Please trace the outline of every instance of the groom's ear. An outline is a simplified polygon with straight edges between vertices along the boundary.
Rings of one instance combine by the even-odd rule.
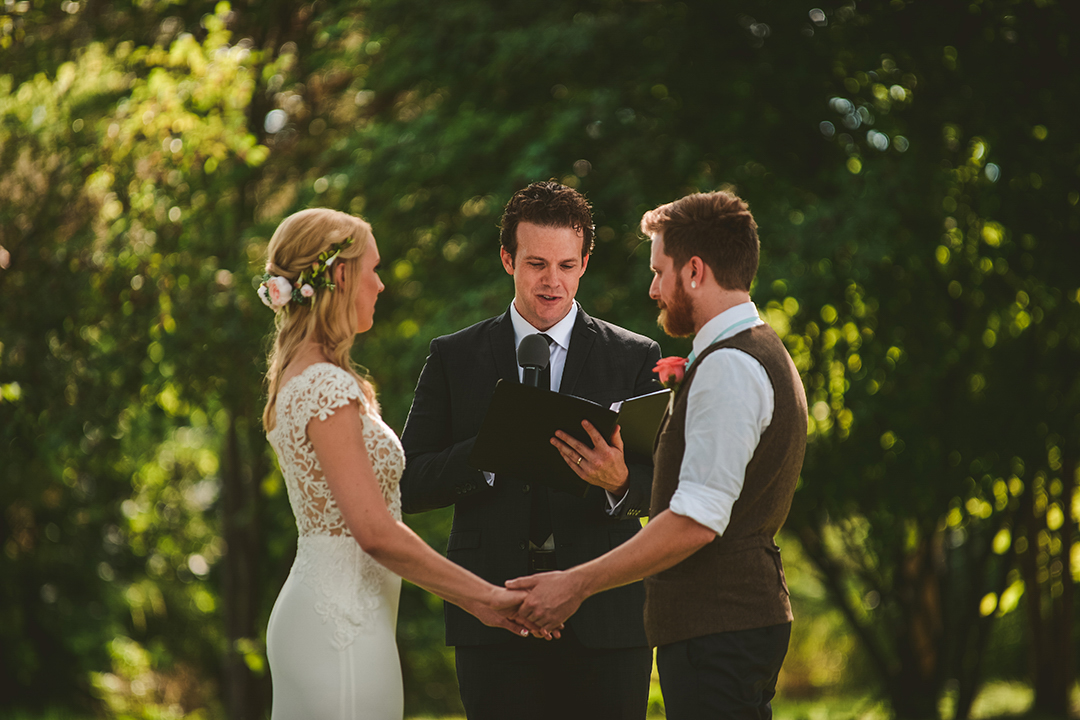
[[[692,256],[686,263],[684,267],[689,270],[687,279],[696,282],[699,286],[703,284],[705,280],[705,274],[707,267],[706,263],[698,256]]]

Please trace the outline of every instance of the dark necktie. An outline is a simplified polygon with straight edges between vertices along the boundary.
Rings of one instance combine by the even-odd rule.
[[[541,548],[552,532],[549,492],[546,486],[534,484],[532,490],[532,499],[530,511],[530,529],[529,536],[532,544]],[[539,373],[538,387],[545,390],[551,390],[551,371],[550,362]],[[541,334],[550,346],[554,340],[545,334]]]
[[[538,386],[545,390],[551,390],[551,374],[550,351],[550,347],[554,341],[553,339],[545,334],[541,333],[540,336],[544,338],[548,344],[549,348],[549,362],[540,372],[539,377]]]

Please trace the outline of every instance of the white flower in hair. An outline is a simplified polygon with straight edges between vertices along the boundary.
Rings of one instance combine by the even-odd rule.
[[[329,272],[342,250],[355,241],[349,236],[339,243],[333,244],[326,250],[319,254],[310,267],[301,271],[294,285],[285,278],[270,274],[273,263],[268,262],[257,292],[262,302],[276,312],[292,301],[299,305],[310,305],[315,294],[322,287],[332,292],[337,288]]]
[[[267,289],[271,307],[276,310],[284,306],[290,301],[292,294],[292,285],[286,278],[279,276],[273,276],[264,284]]]

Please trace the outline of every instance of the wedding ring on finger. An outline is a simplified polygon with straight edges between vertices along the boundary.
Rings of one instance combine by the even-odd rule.
[[[578,466],[580,466],[581,465],[583,458],[580,454],[576,464]]]

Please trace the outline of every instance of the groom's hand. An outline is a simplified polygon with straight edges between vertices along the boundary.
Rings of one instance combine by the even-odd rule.
[[[526,596],[525,591],[494,587],[490,597],[485,601],[467,601],[461,603],[461,607],[475,616],[486,625],[493,627],[500,627],[524,638],[530,634],[540,638],[550,639],[559,637],[557,630],[553,633],[545,630],[533,623],[521,620],[519,616],[520,604]]]
[[[629,474],[624,457],[624,449],[620,426],[616,426],[610,445],[587,419],[581,422],[593,445],[592,449],[560,429],[550,441],[559,451],[567,465],[581,478],[587,482],[610,492],[616,496],[623,496],[628,484]]]
[[[506,587],[515,590],[527,590],[528,594],[518,609],[517,615],[519,622],[535,625],[547,631],[559,628],[578,608],[585,597],[585,593],[572,574],[562,571],[555,571],[516,578],[506,582]]]

